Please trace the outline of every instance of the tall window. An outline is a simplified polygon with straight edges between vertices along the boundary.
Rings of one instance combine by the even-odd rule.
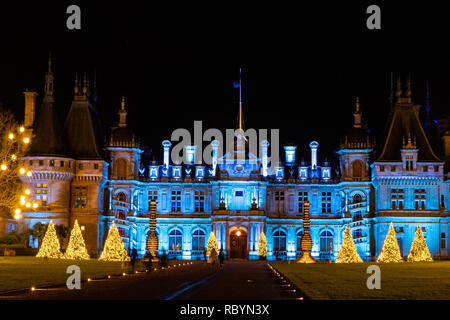
[[[404,206],[404,189],[392,189],[391,192],[391,205],[393,210],[398,210],[396,209],[403,210]]]
[[[193,233],[192,238],[192,250],[200,251],[205,249],[205,234],[203,230],[198,229]]]
[[[205,192],[203,191],[195,191],[195,212],[199,212],[200,213],[204,212],[205,202]]]
[[[182,234],[180,230],[176,229],[173,229],[169,234],[169,250],[173,250],[180,251],[182,250]]]
[[[426,193],[425,189],[415,189],[414,191],[415,205],[415,209],[418,210],[425,210]]]
[[[303,236],[303,230],[299,230],[296,235],[297,249],[295,250],[300,251],[302,251],[301,246],[301,240]]]
[[[284,211],[284,191],[276,191],[275,194],[275,209],[276,213],[283,213]]]
[[[298,192],[298,212],[300,213],[304,213],[304,203],[308,201],[308,192]]]
[[[281,230],[278,230],[273,233],[273,250],[276,251],[286,251],[286,236],[285,232]]]
[[[322,192],[322,213],[331,213],[331,192]]]
[[[158,191],[156,190],[149,190],[148,193],[148,206],[150,209],[150,203],[153,199],[156,203],[158,199]]]
[[[37,185],[36,183],[35,195],[36,193],[36,198],[39,202],[41,206],[45,206],[47,203],[48,189],[48,185],[45,183],[38,183]]]
[[[356,239],[362,237],[362,231],[361,229],[357,229],[353,231],[353,235],[352,235],[354,239]]]
[[[78,187],[74,187],[73,196],[73,204],[74,208],[86,208],[87,204],[87,188],[86,186],[80,187],[82,186],[76,186]]]
[[[171,204],[172,212],[181,212],[181,191],[172,191],[171,196]]]
[[[320,235],[320,253],[326,255],[330,255],[333,251],[333,236],[331,232],[329,231],[323,231]]]
[[[445,249],[446,247],[446,233],[441,233],[440,242],[440,247],[441,249]]]

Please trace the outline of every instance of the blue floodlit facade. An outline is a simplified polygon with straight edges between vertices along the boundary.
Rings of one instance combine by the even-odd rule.
[[[448,164],[450,144],[450,133],[444,133],[442,139],[444,154],[439,157],[435,155],[419,120],[417,106],[412,103],[409,89],[405,97],[399,89],[383,151],[377,156],[373,139],[361,123],[361,114],[358,101],[354,115],[354,124],[337,149],[338,163],[334,168],[327,162],[318,163],[319,143],[312,140],[305,155],[309,161],[298,161],[297,146],[284,145],[284,162],[270,170],[268,157],[269,143],[265,141],[260,142],[260,157],[246,150],[246,140],[240,135],[236,135],[234,152],[219,155],[219,142],[211,142],[214,166],[197,163],[195,157],[195,146],[186,147],[184,164],[175,164],[170,161],[171,142],[166,140],[162,144],[164,155],[162,163],[146,160],[137,138],[127,126],[124,100],[119,111],[119,123],[113,128],[103,144],[104,152],[102,156],[92,138],[95,134],[91,123],[77,124],[65,129],[68,133],[77,132],[76,137],[59,144],[68,146],[68,150],[58,149],[58,143],[47,140],[39,147],[39,132],[36,131],[35,148],[22,159],[24,167],[33,170],[33,176],[23,178],[40,202],[40,207],[32,212],[24,212],[24,223],[30,226],[37,222],[53,222],[72,225],[76,218],[85,228],[84,234],[90,254],[100,254],[109,227],[114,220],[128,250],[137,249],[139,256],[145,256],[149,226],[149,201],[157,201],[157,230],[160,254],[164,251],[171,257],[181,259],[202,259],[210,233],[214,232],[219,246],[229,258],[259,259],[257,251],[260,234],[264,232],[267,238],[268,259],[296,259],[301,253],[303,202],[310,201],[312,249],[312,256],[320,260],[334,260],[337,256],[346,226],[350,227],[359,254],[366,261],[379,255],[390,223],[394,225],[402,254],[408,254],[417,226],[421,227],[432,255],[448,256],[450,189]],[[84,84],[76,83],[75,97],[65,125],[71,126],[71,118],[93,120],[76,114],[89,115],[90,98]],[[52,112],[46,104],[53,103],[52,92],[47,91],[40,112]],[[28,129],[39,131],[39,121]],[[49,119],[53,116],[40,114],[39,119]],[[44,150],[49,144],[54,145],[52,151]]]

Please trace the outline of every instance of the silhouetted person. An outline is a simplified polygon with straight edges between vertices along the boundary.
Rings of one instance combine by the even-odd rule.
[[[135,264],[137,257],[137,252],[136,248],[133,248],[132,250],[130,264],[131,262],[132,269],[133,274],[135,270]]]
[[[152,271],[152,261],[153,257],[151,253],[149,252],[147,256],[148,256],[148,259],[146,268],[149,272]]]
[[[224,266],[223,265],[224,259],[224,254],[221,248],[218,258],[219,258],[220,267]]]

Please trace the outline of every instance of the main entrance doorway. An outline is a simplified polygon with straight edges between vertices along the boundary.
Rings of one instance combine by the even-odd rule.
[[[246,259],[248,258],[247,245],[247,234],[246,230],[242,228],[238,229],[235,228],[230,231],[230,257],[231,259],[235,258]]]

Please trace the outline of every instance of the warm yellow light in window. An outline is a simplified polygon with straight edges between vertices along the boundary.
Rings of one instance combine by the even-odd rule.
[[[25,192],[26,195],[29,195],[30,193],[30,189],[26,189]]]
[[[23,139],[23,142],[26,144],[28,144],[30,141],[31,140],[27,137]]]
[[[25,173],[25,169],[24,168],[20,168],[19,172],[20,174],[24,174]]]
[[[26,205],[27,208],[31,207],[31,203],[29,202],[27,202]]]
[[[32,207],[33,205],[33,208],[37,208],[38,206],[38,204],[37,203],[33,203]]]
[[[20,200],[25,200],[25,196],[22,195],[20,198],[22,199]]]
[[[22,216],[21,217],[20,213],[16,213],[14,216],[15,221],[16,220],[19,220]]]
[[[31,171],[28,171],[27,174],[28,177],[31,177],[32,173]]]
[[[5,171],[7,169],[7,165],[6,164],[2,164],[0,168],[1,168],[1,170]]]
[[[16,208],[14,212],[16,213],[14,214],[20,214],[21,213],[21,209],[17,208],[17,210]]]
[[[237,231],[236,234],[238,237],[242,234],[241,233],[240,231]]]
[[[21,205],[25,205],[26,202],[25,199],[21,199],[20,202]]]
[[[11,132],[8,136],[8,138],[12,140],[13,138],[14,140],[14,134],[12,133]]]
[[[19,128],[20,133],[21,132],[24,132],[25,128],[23,126]]]
[[[85,230],[85,226],[81,226],[81,230],[84,231]]]
[[[15,154],[14,154],[11,156],[12,160],[16,160],[17,158]]]

